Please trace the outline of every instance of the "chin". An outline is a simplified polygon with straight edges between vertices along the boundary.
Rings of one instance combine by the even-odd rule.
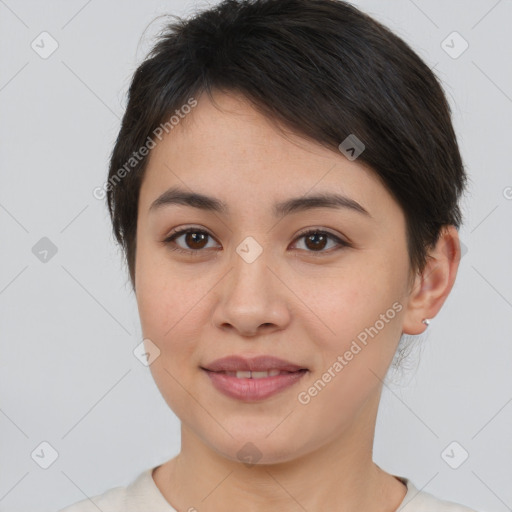
[[[220,439],[203,439],[216,453],[225,458],[234,462],[241,463],[248,467],[281,464],[294,461],[307,451],[306,442],[302,446],[298,446],[296,436],[283,428],[278,436],[277,429],[273,431],[278,423],[274,422],[259,429],[252,430],[247,428],[227,429],[233,437],[227,434]],[[259,431],[264,429],[264,434]]]

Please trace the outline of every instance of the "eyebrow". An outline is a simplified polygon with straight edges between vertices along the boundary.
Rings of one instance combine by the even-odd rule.
[[[273,213],[275,217],[283,217],[290,214],[315,208],[345,208],[350,209],[371,218],[371,214],[358,202],[350,198],[340,194],[323,192],[317,194],[293,198],[273,204]],[[157,211],[165,206],[177,204],[226,215],[229,215],[229,206],[224,202],[216,198],[199,193],[187,191],[178,187],[171,187],[159,196],[150,206],[149,212]]]

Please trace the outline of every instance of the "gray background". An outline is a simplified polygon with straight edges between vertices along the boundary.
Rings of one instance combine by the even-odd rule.
[[[142,340],[135,300],[118,249],[113,242],[105,203],[94,198],[91,191],[105,181],[108,158],[118,130],[130,79],[165,19],[149,23],[160,13],[186,14],[206,4],[181,1],[30,1],[0,0],[0,171],[1,271],[0,278],[1,344],[0,367],[0,461],[0,511],[51,511],[130,481],[143,470],[173,457],[179,449],[179,422],[162,399],[148,370],[131,352]],[[512,215],[512,177],[509,154],[512,136],[511,1],[363,0],[354,3],[393,29],[417,51],[442,80],[451,105],[463,157],[472,182],[463,204],[465,223],[459,234],[466,249],[453,292],[425,335],[414,338],[417,347],[404,374],[391,374],[383,393],[375,444],[375,461],[389,472],[409,477],[418,488],[480,510],[502,512],[512,509],[512,326],[512,241],[510,223]],[[59,43],[56,52],[43,59],[31,46],[33,41],[48,52],[51,40],[40,41],[43,30]],[[452,466],[466,449],[470,457],[454,470],[441,454],[453,440],[460,444],[450,453]],[[465,53],[453,58],[463,48],[461,40],[449,38],[451,57],[441,45],[454,30],[470,44]],[[39,241],[46,236],[58,250],[41,261]],[[42,442],[49,443],[59,456],[46,470],[39,466],[50,463],[52,450]]]

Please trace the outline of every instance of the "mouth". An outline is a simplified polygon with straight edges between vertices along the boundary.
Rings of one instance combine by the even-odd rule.
[[[230,356],[215,361],[205,366],[199,367],[205,372],[214,388],[230,398],[248,402],[261,401],[287,389],[296,384],[310,370],[294,363],[270,356],[259,356],[255,358],[247,358],[240,356]]]
[[[226,375],[230,377],[234,377],[238,379],[261,379],[283,375],[296,374],[294,373],[306,372],[309,370],[305,369],[300,369],[296,371],[286,371],[278,369],[273,369],[265,371],[243,371],[245,370],[237,371],[222,371],[212,372],[214,373]],[[203,368],[206,371],[212,371],[207,369]]]
[[[240,355],[232,355],[215,360],[201,368],[208,371],[217,372],[229,372],[233,373],[244,372],[249,372],[256,374],[263,372],[296,372],[302,370],[309,370],[304,366],[299,365],[283,359],[268,355],[263,355],[255,357],[247,357]]]

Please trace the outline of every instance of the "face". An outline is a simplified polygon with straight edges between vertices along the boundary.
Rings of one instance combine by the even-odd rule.
[[[231,460],[239,460],[238,452],[248,441],[264,463],[285,462],[368,431],[367,419],[375,412],[382,383],[399,342],[408,289],[409,274],[404,213],[376,176],[362,164],[290,133],[286,137],[239,96],[217,94],[217,108],[204,96],[181,125],[177,125],[152,151],[140,192],[136,247],[135,288],[143,334],[148,352],[161,351],[150,367],[156,383],[169,406],[202,445]],[[236,377],[207,371],[215,360],[233,355],[248,359],[272,355],[303,370],[274,376],[240,374]],[[319,194],[344,196],[340,203],[303,202]],[[186,194],[201,194],[215,201],[187,201]],[[171,188],[184,192],[181,200],[163,194]],[[266,361],[267,367],[279,369],[279,363]],[[211,208],[222,203],[225,209]]]

